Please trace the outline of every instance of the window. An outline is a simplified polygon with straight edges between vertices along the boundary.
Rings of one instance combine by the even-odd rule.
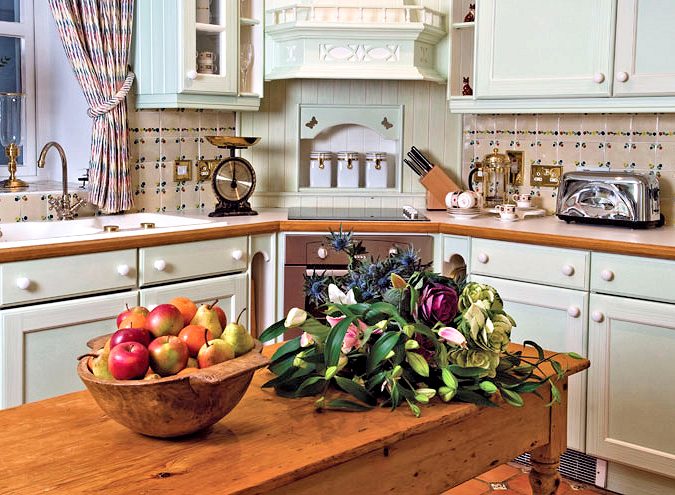
[[[26,105],[23,144],[19,158],[19,168],[17,172],[18,177],[36,176],[35,127],[34,33],[33,0],[0,0],[0,92],[22,92],[26,94]],[[8,164],[4,151],[0,149],[0,166]],[[0,177],[7,177],[8,173],[5,167],[0,167]]]

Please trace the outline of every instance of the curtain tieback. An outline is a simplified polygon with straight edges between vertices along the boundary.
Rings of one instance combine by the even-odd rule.
[[[129,71],[127,76],[123,84],[113,97],[107,101],[89,108],[87,111],[88,116],[93,119],[101,116],[107,113],[116,107],[122,102],[124,101],[132,85],[135,75],[132,71]]]

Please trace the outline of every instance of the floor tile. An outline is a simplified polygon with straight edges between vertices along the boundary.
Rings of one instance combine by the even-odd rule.
[[[489,487],[486,483],[484,483],[476,479],[472,479],[445,492],[441,495],[479,495],[484,493],[488,491]]]
[[[478,475],[478,479],[485,481],[489,483],[497,483],[502,482],[518,474],[522,474],[520,470],[508,464],[504,464],[497,467],[479,476]]]

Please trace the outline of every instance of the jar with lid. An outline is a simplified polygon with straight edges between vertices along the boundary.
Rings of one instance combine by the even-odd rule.
[[[337,152],[337,161],[338,165],[337,174],[337,186],[344,188],[359,188],[359,171],[360,167],[359,156],[358,152],[349,151]]]
[[[387,154],[383,152],[368,152],[365,159],[366,169],[365,183],[367,188],[386,188],[388,180],[388,173]]]
[[[332,186],[332,153],[324,151],[314,151],[310,153],[310,187],[323,188],[328,188]]]

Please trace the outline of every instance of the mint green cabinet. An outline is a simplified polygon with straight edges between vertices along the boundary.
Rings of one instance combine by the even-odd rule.
[[[567,352],[573,351],[586,356],[586,341],[588,296],[588,292],[481,276],[471,275],[471,281],[488,284],[496,288],[504,301],[506,311],[515,319],[517,326],[513,329],[511,337],[513,342],[520,343],[526,340],[533,340],[549,350]],[[567,448],[585,452],[586,420],[586,371],[572,376],[569,380]]]
[[[479,98],[577,97],[598,96],[609,96],[611,92],[615,0],[482,0],[478,2],[477,23],[476,93]]]
[[[141,108],[199,108],[241,110],[258,110],[263,88],[262,75],[263,53],[263,21],[262,2],[246,2],[246,11],[236,0],[210,0],[208,9],[198,9],[196,0],[143,0],[135,3],[134,39],[133,48],[133,69],[136,74],[136,107]]]
[[[590,294],[589,358],[592,364],[588,372],[588,415],[587,444],[588,452],[599,457],[675,478],[675,395],[673,385],[675,374],[675,305],[604,295]]]
[[[671,52],[675,47],[675,31],[672,24],[675,19],[675,2],[668,0],[618,0],[616,45],[614,77],[614,96],[664,95],[675,96],[675,58]]]
[[[116,327],[116,317],[127,305],[131,307],[138,304],[138,291],[131,291],[123,293],[106,295],[38,305],[0,311],[0,409],[85,389],[76,372],[76,357],[87,352],[86,342],[94,337],[112,333]]]

